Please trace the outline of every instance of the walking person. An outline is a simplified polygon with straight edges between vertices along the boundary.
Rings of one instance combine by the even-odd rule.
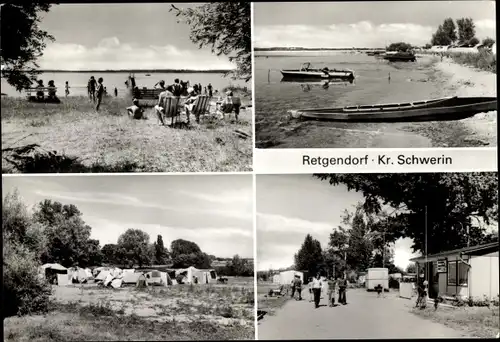
[[[96,111],[98,111],[100,106],[102,102],[102,98],[103,98],[105,92],[105,88],[103,84],[103,79],[101,76],[98,80],[97,88],[95,92],[96,100],[97,102],[96,107]]]
[[[314,302],[315,308],[319,308],[320,299],[322,286],[323,286],[323,282],[322,284],[320,273],[317,273],[316,277],[313,279],[312,283],[312,287],[314,299]]]
[[[346,275],[343,276],[338,282],[338,288],[339,296],[338,300],[339,304],[347,305],[346,298],[346,292],[347,284]]]
[[[335,296],[337,281],[333,276],[330,276],[330,277],[328,281],[328,303],[329,307],[334,307],[335,305]]]
[[[69,83],[67,80],[65,83],[65,97],[66,97],[70,94],[69,87],[70,89],[69,84]]]
[[[294,278],[291,282],[290,287],[291,285],[291,298],[294,298],[296,287],[295,289],[295,285]]]
[[[302,290],[302,280],[301,280],[299,275],[295,275],[295,277],[293,281],[293,286],[295,290],[295,291],[298,295],[298,299],[299,301],[302,300],[301,292]]]

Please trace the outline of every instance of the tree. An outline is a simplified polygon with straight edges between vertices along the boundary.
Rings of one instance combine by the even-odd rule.
[[[308,271],[309,274],[315,274],[321,271],[324,264],[323,254],[321,246],[319,240],[313,239],[311,235],[307,234],[302,245],[294,257],[295,261],[295,265],[296,269]]]
[[[351,269],[358,272],[363,271],[370,267],[370,263],[372,258],[373,248],[371,239],[367,239],[367,235],[369,232],[369,228],[367,223],[365,223],[363,210],[361,205],[358,205],[354,213],[345,212],[344,222],[350,226],[349,232],[347,254],[347,265],[349,265]]]
[[[89,239],[87,242],[86,247],[87,251],[80,260],[80,267],[84,267],[100,265],[102,263],[104,256],[101,250],[99,240]]]
[[[433,35],[431,40],[431,44],[434,45],[438,45],[445,46],[449,45],[453,42],[452,40],[447,34],[441,25],[440,24],[437,30]]]
[[[484,39],[483,38],[482,45],[483,45],[489,48],[490,48],[495,44],[495,40],[489,37],[488,37]]]
[[[248,261],[249,260],[241,259],[239,255],[235,255],[231,260],[227,262],[225,267],[221,270],[221,274],[229,276],[239,276],[246,277],[253,276],[254,272],[253,267]]]
[[[471,245],[482,243],[486,235],[486,225],[497,224],[498,214],[498,190],[497,173],[431,173],[429,174],[318,174],[314,176],[320,179],[329,181],[330,185],[344,184],[349,191],[354,190],[362,193],[364,197],[363,210],[368,213],[381,214],[388,206],[394,210],[376,224],[374,230],[386,232],[386,242],[390,243],[401,237],[407,237],[413,239],[413,250],[425,252],[425,227],[427,223],[427,250],[429,254],[459,248],[466,247],[468,238]]]
[[[409,263],[406,268],[406,273],[410,273],[415,274],[417,273],[417,267],[415,263]]]
[[[117,254],[122,263],[132,267],[137,264],[140,267],[151,264],[153,259],[152,250],[149,245],[150,236],[145,232],[138,229],[128,229],[126,232],[119,236],[117,246]]]
[[[431,48],[433,44],[431,44],[427,43],[426,45],[425,43],[424,49],[430,49]]]
[[[462,18],[457,20],[459,43],[461,44],[465,44],[469,43],[470,40],[475,37],[475,26],[472,18]]]
[[[155,264],[160,265],[164,264],[167,262],[168,256],[168,250],[164,248],[163,240],[161,235],[157,235],[157,240],[154,244],[155,256]]]
[[[398,43],[393,43],[388,46],[386,50],[389,51],[400,51],[405,52],[411,50],[412,48],[411,44],[410,44],[403,42],[396,42]]]
[[[107,264],[116,265],[121,265],[122,263],[119,257],[118,252],[118,246],[115,244],[107,244],[102,247],[101,251],[102,255],[102,262]]]
[[[456,41],[458,37],[457,36],[456,27],[454,22],[452,18],[448,18],[446,19],[445,19],[442,25],[442,30],[445,36],[449,39],[450,43],[445,45],[453,44]]]
[[[1,30],[2,34],[0,60],[2,66],[6,71],[2,73],[2,78],[6,78],[7,82],[19,91],[25,87],[29,87],[36,78],[39,73],[38,69],[37,59],[43,55],[43,51],[46,46],[46,41],[55,41],[54,37],[47,32],[39,28],[40,14],[49,11],[51,4],[44,1],[32,1],[34,2],[7,3],[2,5],[1,10]]]
[[[181,239],[178,239],[171,242],[171,255],[174,268],[183,268],[187,267],[192,266],[199,268],[210,268],[211,264],[211,259],[207,254],[203,253],[197,244],[193,242]]]
[[[251,7],[250,2],[214,2],[201,5],[194,8],[180,9],[172,5],[170,11],[174,11],[177,17],[184,19],[187,24],[191,26],[191,32],[190,39],[201,47],[207,46],[211,47],[213,53],[220,55],[227,55],[231,61],[236,63],[237,69],[231,73],[234,78],[244,79],[248,82],[252,78],[251,55]]]

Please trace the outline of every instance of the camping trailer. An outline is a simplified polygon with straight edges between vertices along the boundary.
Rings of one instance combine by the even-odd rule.
[[[389,277],[387,268],[369,268],[365,280],[365,284],[367,291],[371,291],[376,289],[377,285],[381,285],[384,290],[389,290]]]
[[[304,281],[304,276],[302,272],[301,272],[290,270],[291,271],[286,271],[280,272],[279,276],[280,278],[280,284],[283,285],[287,285],[291,284],[292,280],[294,279],[295,275],[299,275],[301,280]]]

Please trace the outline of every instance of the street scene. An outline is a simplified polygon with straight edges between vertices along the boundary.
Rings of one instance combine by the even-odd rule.
[[[497,207],[498,195],[497,173],[454,173],[410,174],[325,174],[303,175],[257,175],[257,332],[259,339],[414,338],[496,337],[499,332],[499,272]]]

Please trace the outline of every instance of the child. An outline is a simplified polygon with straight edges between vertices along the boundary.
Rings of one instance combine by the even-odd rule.
[[[102,102],[102,99],[104,95],[105,90],[104,92],[103,78],[101,76],[98,80],[98,83],[96,91],[97,104],[96,105],[96,111],[98,111],[100,106]]]
[[[138,120],[143,118],[144,111],[143,110],[140,106],[139,108],[139,103],[138,99],[133,98],[133,106],[128,107],[127,109],[128,115],[132,115],[133,118]]]
[[[70,89],[69,84],[67,80],[65,83],[65,95],[66,97],[70,94],[69,89],[69,87]]]

